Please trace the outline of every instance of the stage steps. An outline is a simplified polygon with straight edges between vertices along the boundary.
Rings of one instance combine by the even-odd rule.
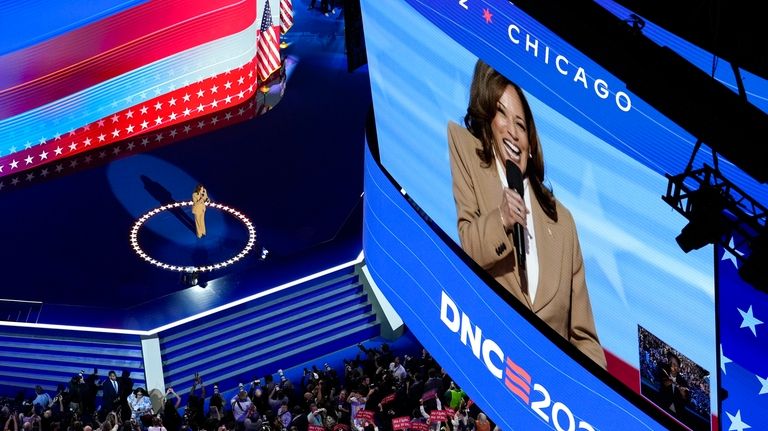
[[[285,369],[380,335],[380,324],[360,280],[354,268],[348,268],[264,297],[163,332],[159,338],[166,386],[172,386],[181,395],[188,393],[195,373],[200,373],[209,391],[212,383],[218,383],[222,392],[237,387],[238,383],[248,383],[267,374],[275,374],[278,369]]]
[[[36,385],[40,385],[48,392],[53,394],[59,384],[68,384],[72,377],[82,370],[87,377],[97,367],[99,374],[99,380],[105,380],[109,370],[114,370],[120,375],[122,370],[129,370],[136,385],[143,385],[144,377],[141,342],[138,336],[104,333],[95,333],[76,331],[3,327],[0,331],[0,396],[14,396],[23,389],[27,396],[31,396]]]

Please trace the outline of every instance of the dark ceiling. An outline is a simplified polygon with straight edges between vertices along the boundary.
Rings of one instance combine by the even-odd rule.
[[[761,183],[768,181],[768,151],[761,150],[768,132],[768,115],[668,48],[657,45],[622,19],[618,18],[596,3],[584,0],[517,0],[514,4],[553,30],[560,36],[624,81],[628,89],[642,98],[704,143],[732,162]],[[620,0],[617,1],[642,17],[671,31],[728,61],[763,78],[768,77],[768,37],[764,34],[765,28],[758,21],[762,20],[762,14],[755,5],[742,2],[680,0],[675,2]]]

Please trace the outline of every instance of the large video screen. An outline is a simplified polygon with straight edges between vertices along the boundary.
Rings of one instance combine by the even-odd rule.
[[[668,183],[664,175],[683,172],[697,139],[626,88],[623,82],[511,3],[503,1],[362,1],[381,165],[408,196],[449,239],[488,274],[490,290],[530,311],[587,356],[578,358],[584,365],[591,359],[635,393],[685,427],[710,430],[717,419],[717,361],[713,248],[709,246],[685,254],[674,240],[687,221],[661,200]],[[507,159],[532,176],[524,181],[523,199],[508,196]],[[671,40],[700,67],[706,67],[705,53],[650,25],[654,40]],[[520,270],[513,221],[525,219],[526,273]],[[719,166],[747,190],[759,190],[759,186],[726,160]],[[557,222],[544,208],[556,198]],[[626,13],[620,7],[603,2],[614,14]],[[696,164],[713,156],[703,150],[696,159]],[[530,214],[514,218],[514,212],[526,208]],[[530,132],[535,122],[536,143]],[[505,85],[515,83],[521,92]]]

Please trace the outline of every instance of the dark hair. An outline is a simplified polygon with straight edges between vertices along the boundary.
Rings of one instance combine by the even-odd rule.
[[[195,188],[194,192],[196,193],[200,192],[200,191],[203,187],[202,183],[198,183],[196,187]]]
[[[545,172],[543,153],[531,109],[522,90],[518,85],[502,75],[482,60],[477,60],[470,90],[470,98],[464,121],[466,128],[482,143],[482,148],[476,151],[484,167],[488,167],[494,159],[494,140],[491,125],[497,111],[497,103],[508,86],[514,88],[520,99],[524,110],[531,159],[527,162],[526,175],[536,198],[547,216],[554,221],[558,220],[556,204],[552,191],[544,185],[544,176]]]

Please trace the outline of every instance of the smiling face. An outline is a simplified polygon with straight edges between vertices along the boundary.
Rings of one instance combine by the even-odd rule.
[[[491,128],[496,151],[504,164],[508,159],[518,166],[521,172],[525,175],[530,149],[528,135],[528,123],[522,101],[516,89],[508,84],[497,103],[495,115],[491,123]]]

